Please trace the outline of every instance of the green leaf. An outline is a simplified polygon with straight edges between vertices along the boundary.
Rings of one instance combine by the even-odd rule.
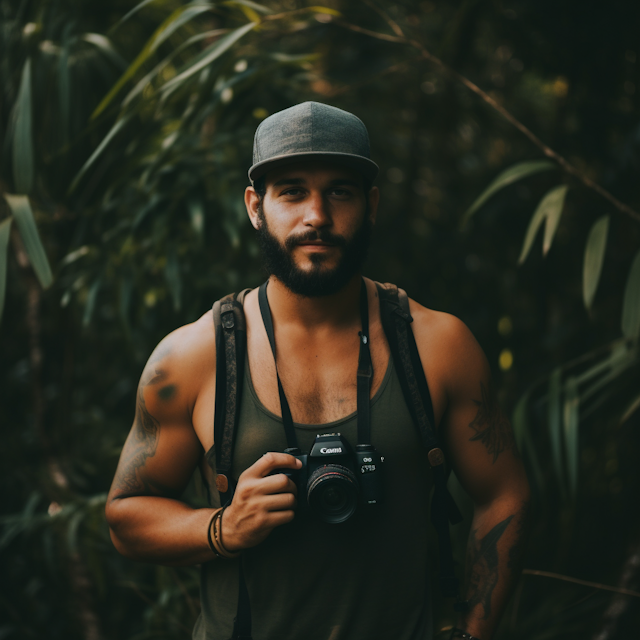
[[[621,343],[616,346],[611,355],[605,362],[608,370],[606,374],[602,376],[589,387],[584,390],[581,395],[581,401],[584,402],[589,399],[602,389],[606,388],[617,378],[637,362],[637,352],[634,350],[628,350],[625,344]]]
[[[94,120],[110,103],[126,83],[130,80],[149,57],[165,41],[179,28],[198,15],[211,10],[213,5],[208,4],[196,6],[187,5],[175,10],[159,27],[147,42],[141,52],[103,99],[90,117]]]
[[[566,194],[568,187],[565,185],[561,185],[552,189],[542,198],[535,211],[530,222],[525,238],[521,254],[519,258],[519,265],[525,261],[537,234],[539,228],[543,222],[546,222],[543,244],[543,255],[546,255],[550,247],[554,235],[557,228],[562,211]]]
[[[195,74],[211,63],[229,49],[236,42],[254,28],[257,23],[250,22],[235,30],[211,45],[203,52],[198,61],[189,66],[175,77],[164,84],[161,88],[164,98],[174,88],[181,84],[188,78]]]
[[[89,290],[86,301],[82,324],[86,327],[90,324],[93,314],[99,291],[102,283],[101,278],[97,278],[92,284]]]
[[[108,38],[101,34],[95,33],[86,33],[81,36],[82,40],[93,45],[109,58],[117,67],[126,68],[127,64],[125,59],[117,52],[112,43]]]
[[[625,411],[620,420],[620,424],[622,424],[628,420],[640,407],[640,394],[629,404]]]
[[[10,231],[13,218],[9,217],[0,223],[0,321],[2,317],[6,293],[7,270],[8,252],[8,246],[10,235]]]
[[[461,228],[464,228],[474,213],[493,195],[501,189],[523,178],[540,172],[557,168],[555,164],[546,160],[540,161],[528,161],[517,164],[502,172],[476,200],[465,213],[462,219]]]
[[[9,205],[14,217],[27,254],[37,277],[43,288],[49,287],[53,281],[53,277],[47,256],[39,236],[37,227],[28,197],[23,195],[14,195],[4,194],[5,199]]]
[[[274,11],[262,5],[256,3],[249,0],[229,0],[223,3],[224,5],[231,6],[239,6],[249,8],[256,12],[260,14],[265,15],[273,14]]]
[[[137,5],[126,14],[120,20],[116,25],[116,27],[126,21],[130,18],[136,13],[149,4],[150,4],[156,0],[145,0]]]
[[[624,337],[636,341],[640,336],[640,250],[635,255],[628,275],[624,293],[621,325]]]
[[[131,114],[130,114],[123,117],[117,121],[80,170],[74,179],[69,189],[69,193],[72,193],[76,188],[83,176],[94,163],[111,141],[124,126],[128,123],[131,118]]]
[[[203,40],[214,38],[229,32],[229,29],[217,29],[204,32],[191,37],[177,47],[148,73],[142,78],[136,84],[122,101],[122,107],[126,107],[137,95],[141,94],[154,77],[156,76],[167,66],[185,49],[194,44]]]
[[[23,68],[22,75],[15,108],[15,127],[13,141],[13,169],[14,183],[16,191],[23,194],[29,194],[33,189],[35,174],[32,123],[32,97],[31,74],[31,59],[27,58]]]
[[[324,14],[331,15],[337,17],[341,17],[342,15],[340,12],[334,9],[322,6],[312,6],[307,8],[311,12],[320,14]]]
[[[595,222],[590,231],[585,248],[583,268],[583,299],[587,310],[591,309],[601,274],[606,248],[610,217],[606,215],[601,217]]]
[[[577,491],[578,481],[579,437],[579,412],[580,400],[578,392],[578,386],[575,378],[571,377],[565,382],[564,405],[564,430],[566,457],[570,491],[571,495],[575,497]]]
[[[551,373],[549,378],[548,391],[548,425],[553,466],[563,495],[565,494],[565,486],[563,468],[562,443],[562,411],[561,407],[562,385],[562,370],[560,366]]]

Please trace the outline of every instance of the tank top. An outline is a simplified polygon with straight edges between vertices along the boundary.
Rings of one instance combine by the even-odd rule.
[[[341,524],[325,524],[309,513],[297,515],[293,522],[275,528],[261,544],[244,551],[240,559],[218,559],[201,565],[201,613],[192,632],[194,640],[230,640],[237,608],[239,573],[238,563],[242,560],[251,606],[253,640],[432,640],[432,622],[427,553],[428,510],[431,476],[426,454],[405,402],[398,377],[390,357],[383,381],[371,401],[371,442],[384,458],[384,502],[370,511],[360,505],[353,517]],[[259,402],[246,361],[239,423],[233,461],[233,475],[235,479],[267,451],[282,451],[287,447],[282,420]],[[339,432],[354,448],[357,441],[357,421],[355,413],[337,421],[318,425],[293,423],[302,452],[308,452],[317,434]],[[210,490],[212,506],[220,506],[214,483]],[[215,450],[213,446],[205,458],[212,468],[215,464]]]

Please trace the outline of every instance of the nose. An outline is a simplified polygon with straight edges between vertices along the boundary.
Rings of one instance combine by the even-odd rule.
[[[315,228],[320,228],[331,224],[331,217],[329,211],[329,204],[323,196],[322,192],[311,192],[305,203],[303,219],[303,224],[307,226],[311,226]]]

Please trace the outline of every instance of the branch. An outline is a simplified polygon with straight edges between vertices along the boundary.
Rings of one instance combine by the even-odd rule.
[[[432,54],[419,42],[400,35],[393,36],[369,30],[340,20],[336,20],[337,24],[352,31],[383,41],[411,46],[421,52],[423,58],[427,59],[438,69],[462,84],[478,96],[524,135],[548,157],[555,161],[569,174],[575,177],[588,188],[594,191],[612,204],[615,208],[636,220],[640,222],[640,213],[621,201],[608,191],[584,174],[561,155],[548,146],[520,121],[494,99],[470,80],[446,64],[439,58]],[[398,25],[394,22],[379,9],[374,7],[376,11],[384,17],[396,34],[403,34]]]
[[[551,572],[526,569],[523,569],[522,574],[546,577],[590,587],[597,589],[605,590],[621,594],[640,598],[640,593],[632,590],[619,587],[614,587],[594,582],[586,581],[563,575]]]

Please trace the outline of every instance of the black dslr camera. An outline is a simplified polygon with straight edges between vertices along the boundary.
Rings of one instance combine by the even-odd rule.
[[[284,451],[302,461],[302,466],[300,470],[282,469],[274,472],[286,474],[296,483],[299,509],[309,509],[324,522],[335,524],[343,522],[350,518],[356,510],[358,504],[373,505],[380,503],[382,499],[382,458],[372,445],[356,445],[355,453],[340,433],[317,435],[309,454],[302,454],[298,448],[289,448]]]

